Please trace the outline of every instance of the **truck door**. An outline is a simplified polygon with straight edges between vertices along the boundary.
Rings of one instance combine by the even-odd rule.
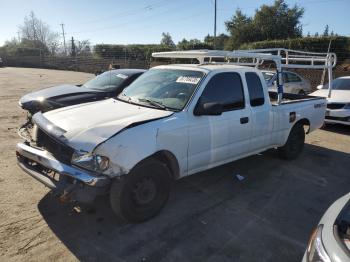
[[[258,74],[254,72],[246,72],[245,75],[248,90],[249,98],[249,102],[251,109],[251,118],[253,126],[251,130],[251,142],[250,151],[253,152],[258,150],[263,149],[271,144],[271,130],[273,130],[273,116],[271,110],[271,105],[266,101],[263,87],[262,82]]]
[[[228,162],[233,158],[236,157],[244,151],[249,149],[249,136],[250,114],[249,108],[245,108],[244,95],[243,87],[241,77],[238,73],[231,72],[218,73],[211,78],[205,87],[197,103],[221,103],[223,111],[221,115],[205,115],[195,116],[193,112],[189,112],[189,138],[188,161],[188,172],[189,174],[218,165]]]

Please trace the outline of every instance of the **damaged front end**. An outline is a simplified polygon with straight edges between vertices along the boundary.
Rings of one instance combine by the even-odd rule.
[[[19,133],[25,142],[17,144],[16,153],[18,164],[22,170],[51,189],[58,196],[61,201],[65,201],[73,200],[85,203],[89,203],[93,201],[97,195],[105,194],[109,190],[110,179],[109,177],[94,171],[84,169],[75,165],[72,165],[71,161],[75,150],[64,143],[60,138],[65,131],[55,126],[40,115],[33,117],[34,123],[29,122],[20,128]]]

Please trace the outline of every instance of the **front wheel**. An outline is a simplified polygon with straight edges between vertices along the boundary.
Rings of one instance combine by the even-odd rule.
[[[307,93],[303,90],[301,90],[297,93],[300,95],[301,95],[305,96],[306,94]]]
[[[284,146],[278,148],[280,156],[285,159],[290,160],[297,158],[301,152],[304,146],[305,140],[305,131],[303,125],[299,124],[296,124],[291,130],[286,143]]]
[[[171,175],[169,170],[166,165],[156,159],[148,159],[134,167],[129,174],[119,180],[115,180],[111,186],[110,197],[111,208],[118,218],[122,220],[136,223],[147,220],[158,214],[168,200],[171,184]]]

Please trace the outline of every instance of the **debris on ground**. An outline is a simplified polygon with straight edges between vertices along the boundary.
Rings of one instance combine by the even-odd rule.
[[[240,181],[244,180],[246,178],[244,176],[237,174],[236,175],[237,179]]]

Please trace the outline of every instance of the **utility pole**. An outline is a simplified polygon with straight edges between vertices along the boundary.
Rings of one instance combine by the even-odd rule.
[[[65,38],[64,25],[62,22],[61,24],[60,24],[62,28],[62,32],[64,45],[65,54],[67,55],[67,51]]]
[[[216,28],[217,12],[217,0],[215,0],[214,7],[215,5],[214,16],[214,35],[213,46],[215,50],[216,48]]]

